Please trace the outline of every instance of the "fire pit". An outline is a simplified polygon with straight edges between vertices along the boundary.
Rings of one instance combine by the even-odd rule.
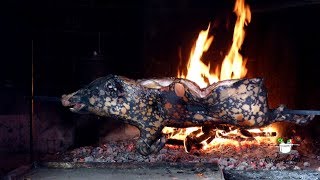
[[[203,55],[216,39],[210,35],[212,29],[218,26],[210,22],[206,30],[201,31],[190,53],[189,61],[185,67],[179,67],[176,77],[166,77],[166,68],[158,67],[162,70],[157,78],[152,78],[156,73],[145,72],[144,79],[137,79],[133,76],[117,75],[129,71],[125,67],[105,77],[100,76],[106,71],[99,69],[100,78],[73,93],[63,95],[62,99],[58,98],[60,111],[68,115],[53,123],[49,120],[34,116],[34,106],[32,106],[32,120],[42,122],[31,129],[44,128],[58,124],[58,126],[47,131],[36,130],[34,144],[48,153],[33,164],[33,171],[23,177],[32,179],[41,177],[45,174],[65,172],[70,176],[80,178],[83,171],[91,176],[103,174],[101,168],[106,169],[104,177],[116,172],[121,175],[140,178],[148,178],[150,174],[160,178],[231,178],[256,179],[281,177],[286,178],[301,178],[318,179],[320,161],[319,140],[316,135],[310,135],[309,130],[317,126],[319,111],[305,110],[292,110],[281,104],[269,106],[268,100],[274,101],[267,93],[268,89],[275,94],[277,89],[287,85],[278,81],[269,89],[264,85],[271,80],[248,74],[255,67],[250,62],[256,61],[243,56],[240,50],[245,36],[245,31],[251,20],[251,13],[248,5],[243,0],[237,0],[234,10],[236,17],[232,43],[229,50],[226,54],[219,52],[223,59],[221,65],[207,64],[207,56]],[[92,79],[98,74],[92,74],[94,62],[102,66],[103,57],[98,50],[94,55],[90,68],[84,68],[83,77],[72,74],[74,80]],[[107,137],[99,133],[102,128],[111,130]],[[289,98],[296,95],[288,93],[288,98],[276,99],[287,103]],[[141,66],[142,71],[151,71],[154,69]],[[82,124],[83,120],[90,122],[90,127]],[[68,125],[59,122],[69,120]],[[90,137],[97,138],[92,141],[87,141]],[[80,88],[73,84],[67,87]],[[51,98],[52,102],[56,103],[56,98]],[[297,75],[284,72],[293,77]],[[62,76],[64,80],[70,74]],[[61,107],[60,99],[65,106]],[[73,62],[74,70],[77,62]],[[63,89],[63,93],[70,91]],[[184,59],[180,53],[179,58]],[[67,111],[67,106],[72,112]],[[272,68],[266,68],[269,72]],[[72,125],[72,130],[68,130]]]
[[[131,141],[113,142],[111,141],[98,147],[83,147],[70,152],[63,157],[63,161],[80,162],[137,162],[154,162],[158,161],[173,162],[181,161],[210,162],[217,162],[225,169],[249,170],[254,169],[299,169],[310,166],[310,162],[304,162],[301,167],[301,155],[292,144],[286,144],[291,147],[285,151],[282,143],[278,145],[277,138],[281,138],[278,131],[282,128],[271,125],[276,122],[290,122],[300,126],[310,122],[319,111],[303,111],[288,110],[281,104],[277,109],[269,110],[267,102],[267,94],[261,78],[244,79],[247,71],[246,62],[239,52],[244,38],[244,26],[250,22],[251,16],[249,7],[242,1],[237,1],[234,10],[237,16],[232,45],[222,64],[220,74],[210,74],[210,68],[201,61],[202,53],[206,51],[213,40],[213,36],[208,37],[210,25],[206,31],[201,31],[197,40],[191,52],[187,76],[179,71],[178,78],[147,79],[133,80],[122,76],[110,75],[96,80],[84,88],[62,97],[63,105],[69,107],[72,112],[81,112],[86,111],[102,117],[111,117],[138,127],[141,136],[135,145]],[[142,156],[138,156],[134,150],[136,148]],[[124,154],[118,149],[125,149]]]

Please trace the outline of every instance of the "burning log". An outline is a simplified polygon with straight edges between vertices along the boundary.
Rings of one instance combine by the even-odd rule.
[[[269,110],[267,103],[267,94],[266,89],[263,84],[263,79],[257,78],[220,81],[202,89],[196,84],[190,80],[178,78],[170,78],[139,80],[133,80],[125,77],[114,75],[107,75],[109,76],[99,78],[83,88],[71,94],[62,96],[62,104],[75,113],[88,112],[100,116],[105,116],[114,118],[137,127],[140,131],[140,137],[136,146],[139,153],[146,155],[156,152],[162,149],[166,142],[166,138],[162,131],[163,127],[176,127],[178,128],[200,126],[207,126],[219,124],[227,124],[243,128],[263,127],[277,121],[289,121],[298,124],[304,124],[312,120],[314,116],[304,115],[286,114],[284,105],[274,110]],[[202,139],[206,137],[198,137]]]
[[[184,145],[185,149],[186,152],[190,152],[193,147],[197,149],[201,149],[203,145],[202,143],[206,144],[210,144],[215,138],[221,138],[229,140],[242,141],[244,140],[249,141],[254,141],[256,137],[274,137],[277,135],[276,132],[267,132],[263,131],[255,132],[249,132],[248,130],[229,125],[225,124],[220,124],[216,125],[210,126],[205,126],[196,130],[192,132],[183,139],[169,139],[166,144],[180,145]],[[174,137],[174,134],[172,134],[171,137]],[[175,131],[179,133],[179,130]]]

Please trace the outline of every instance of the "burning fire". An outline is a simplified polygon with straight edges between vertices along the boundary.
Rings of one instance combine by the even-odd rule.
[[[191,51],[190,56],[190,57],[187,68],[188,72],[186,76],[183,73],[179,74],[180,71],[178,69],[178,77],[183,78],[185,78],[191,80],[195,82],[202,88],[207,87],[209,83],[205,82],[205,81],[204,77],[208,78],[210,84],[219,81],[218,75],[216,75],[216,73],[211,74],[210,71],[210,64],[208,65],[204,64],[201,60],[202,54],[208,50],[212,42],[214,37],[212,36],[211,35],[208,39],[209,28],[210,30],[210,23],[207,29],[208,30],[202,31],[200,32],[198,38]]]
[[[225,57],[222,64],[220,74],[218,66],[215,70],[215,74],[210,72],[210,64],[207,65],[201,60],[202,54],[208,50],[214,38],[213,36],[208,37],[210,27],[210,23],[206,30],[200,32],[197,40],[191,51],[190,58],[187,67],[187,74],[186,76],[178,70],[178,77],[185,78],[191,80],[195,82],[202,88],[208,87],[208,82],[205,82],[205,78],[207,78],[211,84],[220,80],[235,79],[241,78],[245,76],[247,72],[246,63],[246,59],[244,59],[239,52],[239,50],[244,40],[245,34],[244,26],[249,24],[251,20],[251,14],[249,6],[245,4],[244,0],[237,0],[235,4],[234,11],[237,16],[233,36],[233,42],[228,54]]]
[[[246,61],[239,52],[245,36],[245,32],[244,27],[250,23],[251,19],[251,13],[249,5],[245,4],[245,0],[236,0],[234,8],[234,11],[237,16],[237,18],[234,29],[232,46],[222,62],[220,73],[218,65],[213,74],[210,70],[210,64],[206,65],[201,59],[204,52],[208,50],[215,36],[209,36],[210,24],[206,30],[203,30],[199,33],[198,38],[191,51],[189,60],[187,66],[187,75],[183,74],[182,71],[178,70],[178,77],[188,79],[197,83],[200,88],[204,88],[211,84],[222,80],[233,79],[237,79],[245,77],[247,72]],[[202,141],[202,149],[206,150],[211,147],[221,144],[229,144],[238,145],[238,141],[222,138],[228,136],[241,136],[238,129],[227,132],[223,130],[215,129],[215,137],[208,142],[210,137]],[[194,132],[200,132],[194,136],[199,137],[204,134],[201,129],[201,127],[194,127],[179,129],[168,127],[163,128],[163,134],[169,134],[171,139],[183,140],[185,142],[187,137]],[[264,129],[254,129],[248,130],[249,132],[261,135],[268,135],[264,137],[269,137],[268,132],[273,132],[276,130],[268,127]],[[255,137],[256,142],[263,141],[263,137],[257,137]]]

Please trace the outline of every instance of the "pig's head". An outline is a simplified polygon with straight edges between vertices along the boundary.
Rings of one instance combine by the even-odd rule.
[[[95,80],[83,88],[77,91],[67,95],[63,95],[61,101],[63,106],[69,107],[72,112],[79,113],[93,113],[99,115],[109,115],[109,110],[105,108],[105,102],[111,99],[115,100],[119,97],[119,93],[123,93],[123,88],[120,81],[121,81],[117,76],[111,75],[107,75],[109,76],[99,78]]]

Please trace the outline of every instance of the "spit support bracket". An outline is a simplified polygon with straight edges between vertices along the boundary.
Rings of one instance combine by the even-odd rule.
[[[320,115],[320,110],[296,110],[286,109],[282,111],[282,114],[289,114],[304,115],[308,115],[315,116]]]

